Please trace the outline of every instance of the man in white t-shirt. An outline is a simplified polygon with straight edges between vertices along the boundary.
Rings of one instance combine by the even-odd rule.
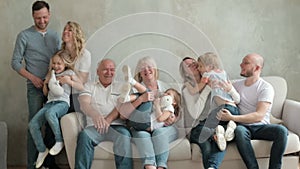
[[[254,139],[259,140],[264,140],[273,141],[273,142],[270,154],[269,168],[274,169],[280,169],[282,164],[282,158],[286,147],[288,131],[284,126],[275,124],[270,124],[270,116],[274,95],[274,90],[271,84],[267,82],[260,77],[264,62],[263,57],[255,53],[253,54],[249,54],[243,58],[241,65],[240,63],[241,71],[240,76],[242,76],[246,79],[239,80],[230,85],[230,83],[224,86],[231,88],[233,85],[240,95],[240,102],[238,106],[240,110],[240,115],[231,115],[229,111],[225,110],[217,115],[220,119],[225,121],[232,120],[239,123],[239,124],[235,130],[235,139],[237,147],[242,158],[248,169],[257,169],[259,168],[252,145],[250,141]]]
[[[104,59],[99,62],[97,70],[98,81],[94,82],[89,82],[85,84],[85,89],[79,96],[80,108],[86,116],[87,121],[87,125],[83,131],[81,131],[78,137],[75,158],[75,169],[90,169],[91,167],[94,156],[94,147],[98,145],[101,142],[106,140],[111,141],[114,143],[113,149],[115,157],[116,169],[132,169],[131,142],[131,134],[125,125],[125,121],[118,118],[119,114],[115,107],[117,103],[117,96],[112,93],[113,86],[112,82],[115,74],[115,63],[109,59]]]

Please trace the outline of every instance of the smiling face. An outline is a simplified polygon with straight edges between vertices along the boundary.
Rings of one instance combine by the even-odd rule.
[[[140,65],[140,72],[139,70],[140,75],[144,82],[145,79],[146,80],[153,80],[155,79],[155,75],[156,69],[152,66],[145,63],[145,64]]]
[[[45,7],[38,10],[33,11],[32,16],[34,21],[35,27],[37,30],[38,31],[42,32],[46,32],[47,27],[49,22],[50,17],[50,13],[48,9]]]
[[[99,64],[98,68],[97,69],[97,74],[99,78],[99,80],[104,87],[105,87],[109,86],[112,82],[115,74],[115,65],[113,61],[109,59],[104,59],[106,60],[102,60]]]
[[[52,58],[52,68],[55,72],[57,74],[62,73],[65,69],[66,66],[64,62],[60,56],[58,55],[54,55]]]
[[[138,61],[137,66],[135,72],[135,79],[139,82],[145,82],[156,81],[158,78],[158,72],[155,60],[152,58],[148,56],[147,56],[143,58],[142,58]]]
[[[62,39],[65,43],[72,42],[73,42],[73,32],[70,26],[70,25],[67,24],[64,28],[63,32]]]

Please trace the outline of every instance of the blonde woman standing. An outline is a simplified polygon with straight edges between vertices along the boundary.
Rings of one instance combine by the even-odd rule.
[[[63,50],[67,51],[70,55],[70,60],[74,65],[74,70],[77,75],[78,76],[80,81],[84,84],[85,83],[89,80],[91,63],[91,55],[89,51],[85,48],[85,43],[86,45],[84,34],[79,24],[75,22],[71,21],[68,21],[64,28],[62,35],[62,50]],[[79,93],[77,90],[73,89],[72,90],[71,105],[69,111],[69,112],[78,111],[80,110],[79,107],[78,97]]]

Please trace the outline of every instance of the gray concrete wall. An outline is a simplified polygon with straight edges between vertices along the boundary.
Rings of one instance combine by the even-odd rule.
[[[70,20],[78,22],[82,27],[86,34],[87,39],[91,39],[97,30],[102,29],[109,23],[119,18],[132,14],[146,12],[161,12],[163,16],[167,15],[184,19],[185,23],[191,27],[193,26],[202,31],[204,35],[208,37],[216,52],[218,52],[223,62],[225,68],[232,78],[239,78],[239,64],[243,56],[251,52],[256,52],[264,56],[266,61],[263,75],[276,75],[284,77],[288,83],[288,98],[300,101],[300,77],[300,33],[299,29],[300,25],[300,0],[251,0],[247,1],[237,0],[162,0],[90,0],[86,1],[76,0],[65,0],[63,1],[49,1],[52,15],[50,27],[61,33],[66,22]],[[0,86],[1,99],[0,104],[0,120],[7,123],[9,132],[8,149],[8,165],[26,165],[26,151],[27,105],[25,79],[21,77],[11,69],[10,64],[12,54],[17,33],[33,24],[31,13],[31,7],[33,0],[0,0],[0,49],[1,53],[0,72],[1,81]],[[113,57],[119,63],[129,62],[135,65],[135,61],[128,61],[129,57],[134,57],[134,53],[143,54],[144,50],[154,49],[164,55],[174,55],[177,62],[186,55],[197,56],[205,45],[199,44],[198,50],[189,46],[197,42],[190,41],[187,45],[182,41],[171,36],[165,36],[161,34],[144,33],[123,39],[113,45],[105,51],[106,56],[101,56],[97,53],[92,53],[94,61],[102,57]],[[174,24],[166,24],[165,30],[171,30],[184,33],[187,37],[194,37]],[[139,26],[137,25],[123,25],[127,29]],[[94,45],[90,44],[89,49],[94,52]],[[170,66],[169,63],[160,62],[161,65]],[[143,20],[140,24],[146,24],[148,20]],[[98,45],[106,45],[103,41]],[[155,24],[155,20],[148,21]],[[119,31],[111,30],[113,32],[119,33]],[[114,33],[110,35],[114,39]]]

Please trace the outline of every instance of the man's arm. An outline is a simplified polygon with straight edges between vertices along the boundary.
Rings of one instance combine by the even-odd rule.
[[[259,122],[263,120],[265,116],[267,111],[271,105],[271,103],[269,102],[265,102],[259,101],[261,102],[258,102],[256,111],[248,114],[242,115],[232,115],[228,110],[224,109],[223,110],[221,113],[222,114],[218,114],[218,118],[224,121],[227,121],[232,120],[236,122],[245,123],[252,124],[250,123],[255,123]]]
[[[78,98],[80,103],[80,107],[83,112],[88,116],[92,118],[94,125],[98,132],[102,133],[106,133],[108,130],[109,124],[101,113],[94,109],[94,108],[91,104],[92,97],[89,95],[80,95]]]

